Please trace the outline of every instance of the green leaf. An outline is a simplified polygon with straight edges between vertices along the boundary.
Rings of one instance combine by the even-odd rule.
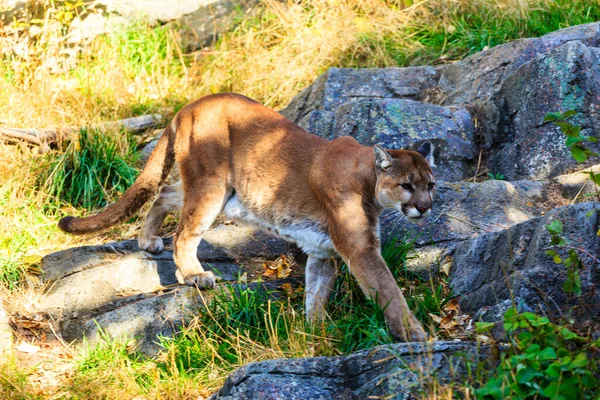
[[[566,139],[565,144],[568,147],[570,147],[583,140],[583,138],[577,136],[577,137],[570,136]]]
[[[543,391],[544,396],[554,399],[558,398],[559,394],[559,386],[558,381],[552,381]]]
[[[522,384],[526,383],[530,381],[535,377],[536,373],[536,371],[530,368],[525,366],[525,367],[518,370],[517,375],[517,382],[521,383]]]
[[[551,363],[544,372],[546,375],[552,378],[557,378],[559,377],[561,372],[560,365],[559,363],[555,362]]]
[[[567,328],[566,327],[562,327],[560,331],[561,336],[566,340],[577,339],[575,338],[580,338],[579,335],[578,335]],[[562,357],[571,353],[567,350],[568,349],[563,348],[559,349],[558,356]]]
[[[525,345],[529,345],[533,340],[533,333],[527,330],[524,330],[526,331],[521,332],[518,337],[520,342]]]
[[[532,326],[537,327],[545,326],[550,324],[550,320],[546,317],[539,317],[532,321]]]
[[[540,353],[541,347],[537,344],[533,343],[535,344],[530,345],[526,350],[526,354],[536,354]]]
[[[577,114],[577,111],[573,109],[565,111],[562,115],[566,118],[573,116]]]
[[[563,347],[560,347],[557,352],[557,356],[560,358],[562,358],[569,355],[570,353],[571,352],[567,349]],[[566,329],[565,327],[564,329]]]
[[[550,112],[552,113],[547,113],[544,118],[544,122],[564,121],[564,117],[561,113],[557,112]]]
[[[554,263],[557,264],[561,264],[562,262],[562,260],[560,256],[558,255],[554,255],[553,258]]]
[[[544,348],[539,354],[539,358],[541,361],[548,360],[556,359],[557,357],[556,351],[553,348],[549,347]]]
[[[576,272],[574,279],[574,289],[573,293],[577,296],[581,296],[582,292],[581,279],[580,275],[577,273]]]
[[[581,163],[586,161],[587,157],[585,149],[581,147],[577,146],[573,146],[572,148],[571,146],[571,154],[572,156],[576,161]]]
[[[598,153],[588,149],[585,149],[584,151],[586,156],[589,157],[598,157],[599,155]]]
[[[495,323],[480,322],[476,322],[476,332],[479,333],[484,333],[488,331],[495,326]]]
[[[571,364],[571,368],[583,368],[587,366],[588,365],[588,361],[586,353],[582,352],[578,353],[574,360],[573,360]]]
[[[550,223],[551,224],[546,225],[546,229],[552,234],[558,234],[562,233],[563,229],[563,225],[561,221],[559,220],[555,220]]]
[[[564,292],[569,293],[573,293],[574,291],[574,282],[570,279],[568,279],[564,282],[563,287]]]

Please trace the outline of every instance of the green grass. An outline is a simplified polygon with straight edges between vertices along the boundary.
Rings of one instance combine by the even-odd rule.
[[[76,388],[78,392],[85,393],[100,383],[125,391],[127,385],[144,394],[151,393],[174,376],[181,386],[186,382],[193,382],[211,390],[219,386],[228,373],[247,362],[275,358],[347,354],[358,350],[392,342],[381,311],[374,302],[365,297],[346,267],[342,265],[342,270],[336,285],[336,293],[327,308],[329,319],[321,325],[309,325],[304,321],[302,292],[297,291],[291,297],[277,296],[255,285],[227,285],[213,292],[213,299],[206,309],[199,309],[195,318],[185,329],[173,338],[162,338],[163,355],[156,360],[149,360],[136,354],[127,342],[114,340],[105,337],[102,343],[88,350],[78,362]],[[425,324],[429,321],[428,312],[438,313],[451,295],[440,282],[423,282],[407,275],[402,266],[413,246],[409,243],[391,243],[384,247],[383,255],[401,284],[411,284],[419,294],[413,301],[413,309]],[[422,293],[430,293],[430,300],[418,300]],[[126,378],[115,379],[115,371]],[[430,285],[441,289],[430,292]]]
[[[22,369],[12,357],[9,357],[5,359],[0,359],[0,398],[4,399],[19,400],[26,400],[41,399],[42,397],[30,392],[27,387],[27,383],[28,373]]]
[[[90,130],[81,130],[77,140],[70,143],[63,153],[50,153],[40,164],[37,182],[37,189],[44,191],[54,202],[66,203],[75,207],[91,210],[105,205],[117,197],[133,184],[138,174],[138,170],[134,166],[139,159],[134,139],[126,133],[111,135],[100,131]]]
[[[381,47],[394,59],[398,66],[421,65],[436,64],[461,59],[485,49],[499,45],[515,39],[526,37],[537,37],[570,26],[600,21],[600,1],[568,0],[552,0],[535,4],[529,9],[519,13],[512,10],[505,12],[493,2],[481,2],[476,12],[470,7],[461,7],[460,2],[456,6],[440,11],[435,9],[435,3],[431,8],[432,16],[437,16],[438,23],[434,23],[430,20],[410,24],[393,34],[382,37],[368,33],[361,36],[359,41],[372,48]]]
[[[277,339],[287,356],[301,356],[305,345],[311,342],[316,351],[314,355],[345,354],[379,345],[393,342],[385,322],[382,310],[372,301],[366,298],[346,266],[342,264],[341,273],[336,282],[335,293],[327,308],[330,317],[320,327],[301,324],[303,312],[302,296],[295,296],[291,299],[273,300],[273,296],[264,291],[249,287],[241,289],[229,285],[224,293],[217,294],[207,310],[200,310],[198,319],[193,323],[194,328],[186,330],[176,338],[164,340],[163,345],[173,354],[182,373],[194,371],[201,375],[207,375],[216,368],[227,372],[247,358],[245,346],[240,346],[240,337],[255,346],[266,347],[273,344],[273,337]],[[390,241],[381,252],[401,287],[411,285],[413,292],[408,297],[413,312],[424,324],[429,325],[431,321],[429,313],[439,314],[450,298],[451,293],[441,281],[422,281],[408,274],[402,269],[408,253],[413,247],[410,243],[397,243]],[[295,333],[298,329],[303,329],[302,336]]]

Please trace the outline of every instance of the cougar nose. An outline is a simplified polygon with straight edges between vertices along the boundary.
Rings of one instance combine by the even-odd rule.
[[[430,207],[425,207],[415,206],[415,207],[421,214],[422,216],[429,208]]]

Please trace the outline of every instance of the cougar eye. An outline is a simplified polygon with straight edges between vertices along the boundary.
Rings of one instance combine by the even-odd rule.
[[[400,185],[402,188],[408,191],[413,191],[412,185],[409,183],[404,183]]]
[[[428,182],[428,189],[431,190],[435,187],[435,183],[434,182],[430,182],[429,184]]]

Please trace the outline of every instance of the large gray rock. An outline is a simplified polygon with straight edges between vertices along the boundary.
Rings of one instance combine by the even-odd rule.
[[[407,68],[369,68],[361,69],[339,68],[331,68],[323,74],[311,85],[295,96],[287,107],[280,113],[297,123],[314,111],[334,111],[341,105],[348,102],[370,99],[399,98],[420,100],[422,91],[435,86],[438,78],[438,72],[432,67],[411,67]]]
[[[168,2],[160,0],[100,0],[96,3],[105,7],[106,11],[120,15],[129,19],[140,19],[153,24],[160,22],[167,22],[178,19],[206,7],[220,3],[220,0],[179,0]]]
[[[465,360],[476,362],[488,356],[490,351],[485,347],[479,347],[474,343],[440,341],[426,344],[416,343],[395,344],[357,352],[348,356],[269,360],[245,365],[230,374],[222,388],[210,399],[261,399],[266,400],[349,399],[386,398],[402,399],[419,398],[427,394],[427,385],[434,381],[442,384],[463,379],[466,375]]]
[[[453,183],[439,182],[437,192],[429,221],[420,226],[411,223],[400,217],[399,213],[384,213],[381,218],[381,232],[384,240],[393,237],[414,240],[416,247],[420,248],[430,245],[455,244],[482,234],[498,231],[539,216],[545,211],[548,206],[542,207],[539,203],[545,196],[547,189],[546,183],[539,181],[524,181],[510,182],[495,180],[490,180],[480,183],[457,182]]]
[[[177,25],[182,26],[182,28],[178,29],[185,51],[189,52],[194,51],[209,45],[216,41],[219,36],[233,29],[244,14],[250,10],[258,3],[258,0],[211,0],[211,3],[203,6],[191,13],[185,15],[176,21]]]
[[[578,41],[571,41],[548,53],[540,55],[519,68],[503,82],[499,90],[486,104],[484,108],[487,117],[485,138],[483,146],[491,154],[487,165],[493,172],[500,172],[510,179],[543,179],[561,174],[577,168],[564,143],[565,137],[556,126],[542,122],[547,112],[575,110],[579,113],[572,121],[582,127],[582,133],[600,138],[600,49],[587,46]],[[592,148],[599,149],[598,145],[591,145]]]
[[[589,46],[596,47],[600,46],[600,22],[566,28],[537,38],[516,40],[478,53],[455,63],[439,67],[440,78],[439,82],[440,96],[439,101],[445,105],[465,105],[487,99],[499,89],[502,82],[523,65],[539,55],[547,53],[564,44],[571,41],[580,41]],[[544,80],[537,83],[546,83]]]
[[[44,257],[42,261],[43,279],[49,288],[38,303],[35,311],[50,315],[59,322],[61,335],[67,340],[77,340],[86,337],[92,344],[101,338],[100,329],[111,336],[139,337],[141,351],[149,355],[159,350],[156,344],[157,336],[171,336],[190,315],[190,311],[202,306],[210,294],[178,285],[175,273],[176,269],[171,250],[171,241],[167,238],[163,253],[155,255],[139,250],[137,242],[132,240],[97,246],[85,246],[57,252]],[[273,260],[290,249],[288,244],[271,236],[247,227],[232,225],[220,225],[206,233],[198,249],[198,258],[207,270],[212,270],[223,281],[237,281],[244,273],[248,279],[253,279],[261,273],[264,260]]]
[[[566,316],[571,306],[576,306],[573,317],[579,320],[592,319],[600,322],[600,293],[596,288],[600,280],[600,264],[586,254],[596,257],[600,254],[600,237],[597,233],[600,227],[599,203],[590,202],[554,209],[543,217],[530,220],[502,231],[479,236],[458,245],[453,255],[450,273],[450,282],[456,294],[460,296],[461,309],[467,312],[476,313],[493,321],[505,309],[512,304],[518,305],[521,310],[545,314]],[[564,226],[564,235],[572,246],[582,249],[587,253],[579,252],[585,267],[581,272],[583,292],[581,299],[564,292],[563,285],[566,278],[566,267],[561,264],[556,264],[546,252],[550,247],[550,236],[545,226],[555,220],[561,220]],[[554,248],[563,256],[568,249]]]
[[[378,144],[391,149],[416,148],[427,139],[434,143],[435,150],[434,154],[436,165],[434,172],[439,180],[458,181],[473,175],[472,163],[476,155],[476,148],[473,143],[474,127],[469,112],[464,109],[455,110],[423,102],[401,99],[372,99],[370,100],[354,101],[342,104],[331,114],[329,131],[322,129],[327,118],[322,118],[325,112],[321,111],[314,111],[299,123],[306,129],[328,139],[333,139],[343,136],[352,136],[362,144],[370,146]],[[312,126],[314,113],[319,113],[318,126]]]

